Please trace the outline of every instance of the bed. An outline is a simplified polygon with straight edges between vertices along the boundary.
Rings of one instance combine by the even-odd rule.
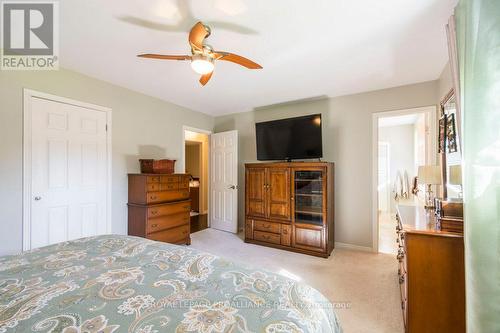
[[[0,332],[58,332],[69,333],[86,332],[90,333],[135,332],[140,333],[181,332],[200,332],[204,333],[227,332],[342,332],[330,302],[317,291],[308,286],[275,274],[238,265],[215,256],[186,247],[157,242],[135,237],[105,235],[64,242],[15,255],[0,257]]]

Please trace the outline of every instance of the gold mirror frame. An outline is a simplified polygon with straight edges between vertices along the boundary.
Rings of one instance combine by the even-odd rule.
[[[449,185],[448,167],[452,165],[460,165],[461,156],[460,141],[458,130],[458,126],[460,121],[459,114],[457,107],[456,95],[454,89],[451,89],[440,102],[440,112],[438,138],[438,151],[441,156],[442,180],[442,191],[443,199],[449,199],[448,194],[448,183]],[[455,107],[449,108],[448,105],[454,98]],[[458,193],[457,197],[451,197],[454,198],[460,198]]]

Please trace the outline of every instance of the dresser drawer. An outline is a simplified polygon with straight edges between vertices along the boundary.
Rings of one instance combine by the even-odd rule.
[[[190,224],[185,225],[174,228],[153,233],[147,235],[147,238],[153,240],[165,242],[178,244],[179,243],[185,243],[188,239],[190,232]]]
[[[401,231],[399,232],[397,232],[397,234],[396,241],[399,248],[404,248],[404,243],[405,233]]]
[[[189,197],[189,191],[185,190],[183,191],[167,191],[153,192],[147,193],[147,196],[146,200],[148,204],[155,203],[159,203],[169,201],[173,201],[177,200],[188,199]]]
[[[160,216],[170,215],[185,212],[189,213],[191,208],[190,203],[189,201],[183,201],[185,202],[180,202],[168,204],[160,205],[148,208],[148,218],[152,218]]]
[[[160,183],[160,190],[163,191],[177,190],[179,188],[178,183]]]
[[[182,225],[189,224],[190,220],[190,216],[189,212],[182,212],[184,213],[179,213],[171,215],[162,216],[148,219],[146,226],[146,231],[148,234]]]
[[[151,183],[159,183],[160,181],[160,176],[147,176],[146,181],[148,184]]]
[[[404,259],[400,259],[402,260],[398,260],[398,275],[405,274],[406,272],[406,260]]]
[[[405,248],[401,246],[399,246],[397,252],[397,259],[399,263],[401,263],[405,261],[406,259],[405,260],[406,255]]]
[[[403,230],[401,219],[398,212],[396,214],[396,231],[399,232]]]
[[[402,274],[398,274],[399,284],[400,288],[401,304],[401,308],[403,316],[404,326],[407,327],[407,308],[408,304],[407,291],[407,277],[406,273]]]
[[[279,234],[277,234],[266,232],[254,230],[253,234],[253,238],[258,241],[266,242],[275,244],[279,244],[281,243]]]
[[[147,186],[147,192],[153,192],[160,191],[160,183],[148,183]]]
[[[175,183],[179,182],[179,176],[177,175],[169,175],[165,176],[160,176],[160,182],[163,183]]]
[[[275,223],[262,221],[255,220],[254,223],[254,230],[267,232],[279,234],[280,232],[280,225],[279,223]]]

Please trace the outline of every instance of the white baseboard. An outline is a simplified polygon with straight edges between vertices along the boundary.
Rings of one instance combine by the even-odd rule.
[[[368,252],[373,252],[373,249],[370,247],[361,246],[357,245],[339,242],[335,242],[335,247],[337,248],[341,248],[359,251]]]

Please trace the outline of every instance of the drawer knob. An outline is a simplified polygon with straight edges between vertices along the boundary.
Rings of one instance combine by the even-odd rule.
[[[157,224],[152,224],[152,227],[155,228],[159,225]]]
[[[151,196],[152,201],[153,200],[156,200],[157,197],[155,196]]]
[[[152,216],[153,215],[156,215],[158,212],[155,210],[151,211]]]

